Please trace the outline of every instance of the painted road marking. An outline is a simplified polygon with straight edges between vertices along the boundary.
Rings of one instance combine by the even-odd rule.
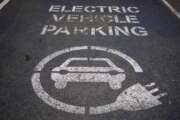
[[[170,9],[173,14],[175,14],[180,20],[180,14],[170,3],[166,0],[162,0],[163,3]]]
[[[133,68],[135,72],[139,72],[139,73],[143,72],[143,71],[140,65],[133,59],[129,56],[121,52],[114,49],[110,49],[103,47],[92,46],[90,47],[92,51],[93,50],[102,51],[116,55],[124,59],[130,64],[131,64],[131,65]]]
[[[66,7],[68,6],[62,5],[51,5],[49,9],[50,10],[47,10],[48,14],[51,19],[48,23],[44,24],[42,29],[40,33],[41,36],[47,35],[56,36],[60,35],[73,36],[85,35],[86,36],[100,36],[98,35],[105,37],[111,36],[112,37],[122,37],[120,36],[130,37],[134,36],[135,37],[146,37],[149,35],[148,31],[144,25],[141,25],[141,22],[139,18],[140,9],[136,6],[88,6],[90,5],[80,6],[73,5]],[[66,24],[61,24],[63,23],[68,23]]]
[[[101,106],[93,107],[90,108],[90,114],[102,114],[118,110],[130,111],[134,111],[143,110],[149,109],[159,105],[163,103],[159,100],[162,97],[167,95],[167,93],[162,93],[156,96],[152,95],[152,91],[154,92],[159,88],[155,88],[151,91],[148,91],[145,86],[144,86],[139,83],[138,83],[136,84],[135,84],[126,89],[121,93],[119,95],[114,103],[109,104]]]
[[[90,115],[98,114],[102,114],[118,110],[131,111],[145,110],[159,105],[163,103],[159,99],[168,93],[160,93],[157,95],[152,95],[160,90],[156,87],[154,82],[147,85],[143,85],[139,82],[127,88],[120,93],[116,99],[116,101],[110,104],[95,106],[79,106],[68,104],[54,98],[46,92],[41,83],[42,82],[41,73],[45,67],[49,62],[62,55],[67,54],[71,52],[81,52],[85,50],[102,52],[110,54],[115,55],[123,59],[130,64],[133,68],[135,72],[142,73],[143,71],[140,65],[133,59],[129,56],[121,52],[116,50],[103,47],[95,46],[77,46],[75,47],[67,48],[56,52],[49,55],[39,62],[39,63],[35,68],[34,74],[33,74],[31,79],[33,88],[38,97],[44,101],[47,104],[56,109],[71,113],[78,114],[92,114]],[[81,79],[85,81],[92,82],[109,82],[112,89],[116,88],[117,89],[121,88],[122,82],[126,79],[125,72],[122,68],[120,68],[113,63],[110,59],[106,58],[89,58],[89,55],[88,58],[84,57],[71,57],[56,67],[52,69],[51,78],[55,83],[54,84],[55,88],[60,89],[65,88],[68,81],[77,82],[82,82]],[[88,60],[88,62],[93,61],[97,62],[102,60],[108,63],[111,68],[113,68],[120,73],[120,77],[118,76],[116,80],[117,75],[113,75],[109,74],[110,75],[100,74],[95,72],[109,72],[110,68],[97,69],[97,67],[91,67],[84,69],[80,63],[80,67],[70,67],[68,66],[73,60],[84,61]],[[65,70],[73,72],[75,71],[75,73],[71,73],[68,75],[64,71],[62,76],[60,70]],[[78,73],[81,72],[88,72],[89,69],[90,73]],[[154,87],[150,89],[152,90],[145,89],[150,87]],[[112,79],[109,79],[109,75]]]
[[[85,114],[85,107],[76,106],[67,104],[57,100],[52,97],[46,92],[41,84],[40,77],[40,73],[34,73],[32,76],[32,85],[34,90],[38,97],[42,99],[45,103],[53,107],[54,108],[64,111],[71,113],[80,114]]]
[[[0,3],[0,10],[4,8],[10,1],[11,0],[4,0],[4,1]]]
[[[53,68],[51,75],[51,78],[54,82],[55,80],[55,87],[59,89],[65,88],[67,84],[67,82],[107,82],[112,89],[117,90],[115,89],[120,89],[122,85],[122,83],[126,78],[126,76],[123,69],[116,66],[110,59],[106,58],[68,58],[64,63],[57,67]],[[90,66],[86,67],[82,66],[67,66],[74,61],[79,62],[77,61],[90,62],[106,62],[108,65],[108,67],[98,67]],[[61,71],[68,71],[64,74],[65,73],[57,73]],[[115,72],[115,75],[110,74],[111,72]]]
[[[74,51],[89,50],[89,46],[76,46],[78,47],[73,47],[64,49],[56,52],[50,55],[49,55],[45,58],[36,66],[34,70],[35,72],[32,76],[31,81],[32,79],[32,85],[34,90],[38,97],[42,99],[45,103],[53,107],[54,108],[64,111],[77,114],[85,114],[85,107],[76,106],[67,104],[57,100],[52,97],[46,92],[41,84],[40,75],[40,73],[44,68],[46,64],[57,57],[67,53],[73,52]],[[98,51],[102,51],[117,55],[118,56],[125,59],[125,60],[131,64],[136,72],[141,72],[143,71],[139,64],[134,60],[130,57],[123,53],[119,51],[117,51],[113,49],[108,49],[104,47],[91,46],[90,49],[93,50]]]

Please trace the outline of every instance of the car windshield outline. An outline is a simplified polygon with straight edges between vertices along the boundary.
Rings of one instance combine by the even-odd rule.
[[[55,67],[57,68],[51,71],[53,72],[57,72],[62,71],[60,70],[66,71],[70,73],[77,73],[75,72],[79,73],[77,72],[84,73],[106,73],[114,71],[114,72],[116,71],[118,73],[124,73],[124,70],[116,66],[110,59],[106,58],[87,58],[83,57],[85,58],[70,58],[65,61],[65,62],[60,65],[61,66]],[[102,61],[107,63],[108,67],[103,67],[103,66],[101,67],[97,66],[99,67],[93,66],[85,66],[87,67],[81,66],[67,66],[72,62],[74,61],[87,61],[100,62]]]
[[[51,78],[55,83],[56,84],[54,84],[57,89],[61,89],[65,88],[68,82],[104,82],[109,83],[109,85],[112,89],[117,90],[115,89],[120,89],[122,85],[122,83],[126,78],[126,76],[124,70],[116,66],[110,59],[106,58],[68,58],[64,63],[59,66],[52,69]],[[105,61],[110,66],[108,67],[73,67],[68,67],[68,65],[73,61]]]

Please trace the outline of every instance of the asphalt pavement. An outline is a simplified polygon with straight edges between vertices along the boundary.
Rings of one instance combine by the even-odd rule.
[[[169,3],[179,12],[180,12],[180,1],[176,0],[168,0]]]
[[[31,0],[27,1],[21,0],[12,0],[0,10],[0,111],[0,120],[180,120],[180,84],[179,80],[180,62],[180,21],[162,2],[154,0],[94,0]]]

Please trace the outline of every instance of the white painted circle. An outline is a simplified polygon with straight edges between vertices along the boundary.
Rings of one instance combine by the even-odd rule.
[[[83,106],[78,106],[70,105],[55,99],[52,97],[46,92],[41,84],[40,76],[40,72],[43,70],[45,65],[52,60],[57,57],[64,54],[75,51],[88,50],[88,49],[96,51],[101,51],[113,54],[118,56],[122,58],[128,62],[130,64],[131,64],[135,72],[143,72],[142,68],[140,66],[137,62],[127,55],[121,52],[116,50],[103,47],[95,46],[77,46],[75,47],[68,48],[61,50],[60,50],[56,52],[49,55],[40,61],[36,67],[35,66],[34,72],[31,79],[32,85],[34,90],[38,97],[44,101],[47,104],[56,109],[58,109],[66,112],[78,114],[85,114],[85,107]],[[110,110],[109,112],[111,112]]]

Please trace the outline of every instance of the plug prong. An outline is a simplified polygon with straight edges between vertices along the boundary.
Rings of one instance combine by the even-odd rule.
[[[151,87],[156,85],[156,83],[154,82],[151,83],[144,86],[147,87]]]
[[[157,96],[155,97],[158,99],[167,95],[167,93],[162,93]]]
[[[160,89],[157,88],[153,89],[150,91],[148,91],[152,94],[158,92],[159,90]]]

